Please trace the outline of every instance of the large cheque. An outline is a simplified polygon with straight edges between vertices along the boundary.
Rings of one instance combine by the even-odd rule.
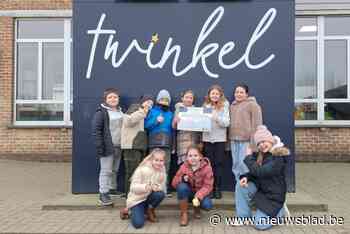
[[[212,109],[208,108],[194,107],[185,108],[187,107],[181,107],[179,111],[179,116],[180,120],[178,123],[177,128],[178,130],[191,131],[209,132],[211,129],[211,121]]]

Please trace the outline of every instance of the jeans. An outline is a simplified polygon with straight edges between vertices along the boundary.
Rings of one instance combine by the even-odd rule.
[[[176,188],[177,192],[177,196],[178,200],[182,200],[187,199],[190,201],[193,199],[195,194],[187,183],[181,182],[183,183],[178,184],[178,185]],[[209,196],[207,196],[203,198],[200,203],[200,206],[202,209],[209,210],[213,207],[211,199],[210,200]]]
[[[165,197],[165,193],[163,191],[159,191],[157,192],[153,192],[148,196],[146,200],[138,204],[131,208],[131,222],[134,228],[141,228],[144,226],[145,220],[145,211],[149,208],[156,208]]]
[[[99,184],[99,192],[102,193],[107,193],[112,189],[116,189],[117,187],[116,181],[121,159],[121,150],[119,147],[115,147],[114,150],[115,151],[113,155],[110,155],[105,157],[101,157],[100,159],[100,163]]]
[[[249,170],[243,161],[246,155],[246,149],[249,144],[249,141],[239,141],[233,140],[235,141],[231,141],[231,145],[232,163],[232,171],[235,177],[236,184],[235,187],[235,194],[237,194],[237,190],[238,190],[240,186],[239,183],[239,179],[240,175],[247,173]],[[235,198],[235,203],[238,204],[237,195]]]
[[[268,219],[269,215],[258,209],[257,210],[254,216],[254,217],[252,215],[252,211],[249,205],[250,202],[255,193],[256,193],[257,189],[254,183],[250,182],[248,182],[248,187],[241,187],[240,185],[235,194],[237,203],[236,204],[236,213],[238,217],[243,218],[248,218],[252,217],[254,220],[254,225],[256,229],[261,230],[266,230],[272,227],[272,224],[264,223],[266,222],[260,222]],[[283,217],[285,213],[283,206],[276,217],[279,218],[279,217]]]

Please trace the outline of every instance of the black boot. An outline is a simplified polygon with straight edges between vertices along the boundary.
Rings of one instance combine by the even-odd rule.
[[[214,194],[215,199],[220,199],[222,198],[221,187],[221,178],[220,176],[216,176],[215,179]]]

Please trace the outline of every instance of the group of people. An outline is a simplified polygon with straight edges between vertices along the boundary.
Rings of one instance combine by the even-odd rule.
[[[126,207],[119,212],[122,219],[130,218],[132,225],[136,228],[144,227],[145,217],[150,222],[157,222],[155,210],[170,191],[170,186],[176,189],[180,212],[180,226],[188,226],[189,218],[188,212],[189,204],[193,204],[194,218],[200,218],[200,209],[209,210],[213,207],[211,199],[222,199],[222,174],[225,161],[225,145],[229,141],[232,154],[232,171],[236,181],[235,192],[236,214],[243,220],[252,217],[251,201],[253,201],[257,209],[255,216],[255,227],[262,230],[270,228],[271,224],[258,221],[265,217],[282,217],[286,214],[285,205],[286,185],[284,175],[284,169],[289,151],[277,136],[273,136],[267,127],[263,125],[261,108],[257,103],[254,97],[250,96],[248,86],[242,83],[234,88],[234,100],[231,105],[225,97],[223,90],[219,85],[214,85],[209,88],[202,107],[211,109],[211,129],[207,132],[201,132],[177,130],[177,126],[181,119],[179,114],[182,108],[194,107],[195,95],[194,90],[186,90],[181,95],[181,101],[175,105],[175,112],[171,112],[171,96],[167,90],[161,90],[155,99],[150,95],[143,95],[138,102],[130,105],[124,114],[119,106],[119,92],[113,88],[106,89],[103,98],[103,102],[98,108],[92,120],[93,135],[100,163],[99,184],[99,200],[102,205],[112,205],[110,194],[116,192],[116,177],[122,157],[125,164],[125,191],[127,195]],[[174,177],[170,182],[169,173],[171,152],[176,152],[178,169]]]

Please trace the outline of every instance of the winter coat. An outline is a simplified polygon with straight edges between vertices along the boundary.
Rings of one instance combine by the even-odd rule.
[[[218,113],[218,117],[216,120],[212,119],[211,121],[212,125],[211,130],[210,132],[203,132],[202,139],[203,142],[208,142],[212,143],[219,142],[226,142],[227,140],[227,127],[228,127],[230,123],[229,108],[229,104],[226,100],[223,108],[224,109],[222,109],[218,111],[213,108],[213,112],[217,112]],[[204,105],[205,108],[211,108],[211,105]]]
[[[148,144],[149,148],[160,147],[166,147],[171,148],[172,144],[172,128],[173,114],[170,110],[166,111],[164,111],[159,105],[155,105],[149,112],[145,120],[144,126],[145,128],[148,132]],[[157,121],[157,117],[161,115],[164,119],[163,123],[158,123]]]
[[[121,144],[121,149],[133,149],[147,151],[147,136],[144,130],[144,120],[146,116],[145,112],[141,108],[141,104],[132,104],[124,115],[123,118],[123,123],[121,133],[122,133]]]
[[[162,191],[165,192],[166,190],[166,184],[167,178],[165,168],[160,171],[155,170],[152,166],[150,161],[144,164],[139,166],[135,171],[131,178],[130,191],[129,191],[126,203],[127,208],[129,209],[142,202],[145,201],[152,191],[146,191],[146,185],[156,184],[160,186]]]
[[[92,122],[92,135],[97,152],[97,156],[100,157],[105,157],[114,154],[114,147],[110,130],[109,117],[108,110],[102,105],[97,108],[96,112],[93,117]],[[120,108],[119,111],[121,111]]]
[[[284,170],[285,170],[286,162],[287,157],[290,153],[288,149],[284,147],[274,149],[272,152],[265,153],[263,159],[261,167],[256,163],[258,153],[254,153],[248,156],[244,160],[244,162],[247,166],[249,170],[249,173],[240,176],[240,178],[247,177],[249,181],[253,182],[257,186],[257,191],[253,197],[252,201],[253,201],[257,208],[261,210],[265,213],[272,217],[275,217],[283,206],[286,196],[287,191]]]
[[[201,200],[205,197],[209,195],[213,189],[213,186],[214,180],[212,168],[210,164],[210,162],[208,158],[205,157],[201,159],[200,166],[196,171],[193,171],[191,167],[187,161],[181,165],[175,176],[172,181],[172,185],[175,189],[182,181],[183,183],[183,176],[188,174],[189,180],[188,182],[193,192],[195,192],[195,196]]]
[[[176,136],[176,152],[178,157],[183,157],[186,153],[189,146],[194,145],[198,145],[201,141],[201,133],[199,132],[178,130]],[[179,108],[185,106],[181,103],[177,103],[175,106],[175,114],[176,116],[179,112]],[[179,158],[178,163],[182,163],[184,160],[181,158]]]
[[[258,126],[262,124],[262,114],[260,106],[257,103],[255,97],[248,97],[245,101],[241,102],[234,101],[230,107],[230,118],[229,137],[231,141],[235,140],[242,141],[252,141],[253,136]]]

